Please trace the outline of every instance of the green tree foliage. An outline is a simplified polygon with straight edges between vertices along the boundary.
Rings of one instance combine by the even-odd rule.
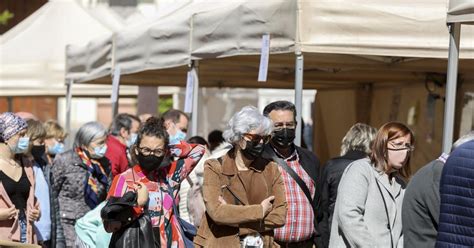
[[[173,98],[171,97],[160,97],[158,107],[159,114],[161,114],[165,112],[173,107]]]
[[[14,14],[7,10],[4,10],[0,15],[0,25],[7,25],[9,20],[14,17]]]

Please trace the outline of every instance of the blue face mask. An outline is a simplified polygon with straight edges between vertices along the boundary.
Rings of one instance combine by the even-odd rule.
[[[180,130],[178,130],[175,135],[169,137],[169,141],[170,145],[172,145],[179,144],[181,141],[186,139],[186,133],[185,133]]]
[[[29,145],[29,137],[20,137],[14,151],[15,154],[21,154],[25,153],[28,149]]]
[[[133,145],[134,145],[137,139],[138,135],[137,133],[132,133],[127,141],[127,147],[129,148]]]
[[[104,157],[107,150],[107,146],[104,144],[103,146],[99,146],[94,148],[94,154],[90,156],[97,159]]]
[[[55,155],[63,152],[64,150],[64,144],[59,142],[56,142],[54,146],[52,147],[48,147],[48,153],[51,155]]]

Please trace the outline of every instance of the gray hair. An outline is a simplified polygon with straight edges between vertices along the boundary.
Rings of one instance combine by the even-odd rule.
[[[223,138],[230,144],[235,144],[242,138],[243,134],[247,133],[251,131],[256,131],[260,135],[270,135],[273,130],[273,123],[269,118],[264,116],[260,113],[256,107],[252,106],[245,106],[231,118],[223,134]]]
[[[342,140],[341,151],[340,155],[343,156],[349,151],[352,150],[358,151],[365,152],[367,155],[371,153],[371,144],[376,134],[377,130],[373,127],[366,124],[360,123],[356,123],[350,128]]]
[[[474,140],[474,131],[470,131],[470,132],[464,135],[457,140],[455,142],[452,146],[451,148],[451,152],[455,150],[458,147],[464,144],[473,140]]]
[[[83,146],[89,146],[92,141],[98,138],[103,137],[107,135],[107,131],[105,127],[101,124],[97,122],[89,122],[81,126],[76,135],[73,147],[75,148]]]

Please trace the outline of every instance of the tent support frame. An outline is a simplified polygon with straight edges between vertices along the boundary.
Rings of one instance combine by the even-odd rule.
[[[449,52],[447,74],[446,94],[446,98],[444,114],[443,140],[442,151],[445,153],[449,153],[453,142],[454,122],[455,108],[457,85],[459,50],[460,39],[460,35],[461,23],[450,23],[449,26],[449,31],[450,35],[449,42]]]
[[[194,136],[198,135],[198,117],[199,87],[199,78],[198,74],[199,70],[199,66],[198,61],[193,61],[192,60],[191,65],[190,69],[193,77],[193,97],[191,120],[191,135]]]
[[[303,55],[301,52],[297,52],[296,54],[295,69],[295,105],[297,113],[296,120],[297,120],[297,124],[295,142],[294,142],[297,146],[301,146],[302,142],[302,107],[303,85],[303,72],[304,60]]]
[[[71,133],[71,116],[72,98],[72,87],[74,83],[74,81],[75,80],[71,79],[66,82],[66,108],[65,125],[66,131],[67,133]]]

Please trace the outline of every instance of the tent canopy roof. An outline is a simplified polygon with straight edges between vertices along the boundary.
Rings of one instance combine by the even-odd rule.
[[[449,8],[447,18],[447,22],[450,23],[455,23],[474,24],[474,1],[470,0],[449,0]]]
[[[193,60],[199,61],[200,87],[222,87],[293,88],[295,52],[301,51],[305,56],[304,82],[306,88],[315,88],[324,85],[348,85],[361,82],[408,83],[424,78],[429,73],[445,73],[448,53],[448,31],[446,25],[446,0],[423,0],[419,1],[403,0],[384,2],[376,0],[329,0],[317,1],[295,0],[273,0],[264,2],[241,0],[219,2],[204,0],[186,6],[146,27],[118,32],[112,40],[113,65],[109,68],[109,76],[114,65],[121,68],[121,84],[184,85],[188,64]],[[271,34],[270,50],[269,83],[257,83],[261,37],[267,33]],[[468,73],[474,58],[474,28],[469,27],[462,31],[466,38],[461,41],[460,73]],[[98,74],[85,78],[77,78],[77,82],[111,84],[111,77]]]

